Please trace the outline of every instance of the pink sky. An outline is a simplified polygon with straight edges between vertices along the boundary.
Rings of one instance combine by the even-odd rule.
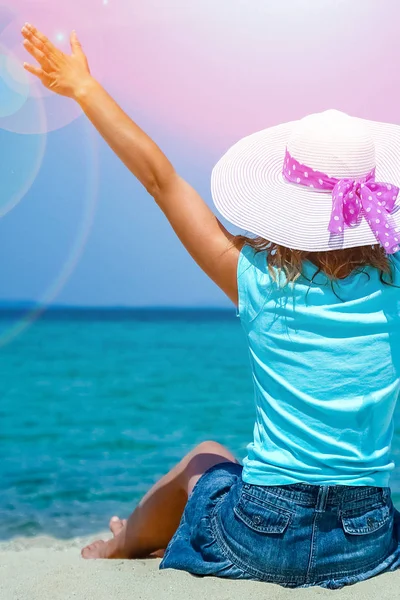
[[[221,149],[241,136],[270,125],[300,117],[308,113],[332,107],[360,116],[385,121],[399,121],[397,67],[400,50],[398,27],[400,6],[396,0],[326,0],[319,2],[312,0],[269,1],[261,0],[145,0],[69,0],[63,3],[52,0],[13,0],[13,19],[0,35],[1,52],[14,52],[16,61],[25,57],[20,45],[19,31],[24,21],[31,21],[61,47],[68,49],[68,33],[75,27],[88,55],[93,75],[101,81],[127,111],[134,115],[136,110],[148,113],[157,124],[169,133],[191,138],[196,142]],[[30,132],[55,129],[69,122],[79,114],[72,101],[51,96],[35,85],[30,91],[24,107],[0,121],[0,126],[10,130]]]

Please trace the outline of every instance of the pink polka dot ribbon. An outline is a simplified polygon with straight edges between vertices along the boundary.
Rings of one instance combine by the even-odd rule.
[[[323,173],[312,169],[300,163],[286,150],[283,171],[283,175],[287,181],[323,191],[332,191],[332,211],[328,229],[332,233],[341,234],[346,226],[355,227],[364,215],[377,240],[384,248],[387,254],[392,254],[399,251],[400,228],[396,226],[390,213],[393,211],[399,191],[398,187],[389,183],[375,182],[375,169],[373,169],[363,177],[338,179],[330,177]]]

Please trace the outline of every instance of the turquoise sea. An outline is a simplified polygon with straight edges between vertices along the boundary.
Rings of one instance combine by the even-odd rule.
[[[244,335],[234,311],[155,310],[119,311],[53,310],[45,313],[19,336],[0,349],[0,539],[8,539],[17,535],[50,534],[64,539],[105,529],[111,515],[127,516],[150,486],[199,442],[212,438],[228,446],[242,460],[252,436],[254,413],[251,378]],[[398,407],[396,414],[393,454],[398,465],[392,475],[391,485],[395,504],[400,505],[400,416]],[[0,315],[0,339],[18,323],[19,311],[1,310]]]

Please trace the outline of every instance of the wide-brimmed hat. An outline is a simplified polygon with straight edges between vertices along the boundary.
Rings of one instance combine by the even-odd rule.
[[[397,252],[400,232],[400,126],[352,117],[337,110],[329,110],[324,112],[310,115],[302,119],[268,128],[243,138],[230,148],[217,163],[212,172],[211,191],[216,208],[226,219],[243,230],[289,248],[308,251],[325,251],[369,245],[381,244],[388,253]]]

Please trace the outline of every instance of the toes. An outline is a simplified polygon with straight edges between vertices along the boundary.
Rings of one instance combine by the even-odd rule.
[[[114,533],[120,521],[119,517],[115,516],[114,516],[110,519],[109,524],[109,528],[114,535],[116,534]]]
[[[106,545],[105,541],[99,540],[83,548],[81,552],[81,556],[86,559],[104,558],[104,553],[103,551]]]
[[[126,524],[126,520],[122,520],[118,517],[115,516],[111,518],[109,525],[110,529],[114,536],[118,535],[125,525]]]
[[[90,545],[85,547],[81,550],[81,556],[84,558],[89,558],[89,555],[91,550],[91,546]]]
[[[81,556],[84,558],[89,558],[90,553],[92,548],[92,545],[89,545],[85,547],[81,550]]]

